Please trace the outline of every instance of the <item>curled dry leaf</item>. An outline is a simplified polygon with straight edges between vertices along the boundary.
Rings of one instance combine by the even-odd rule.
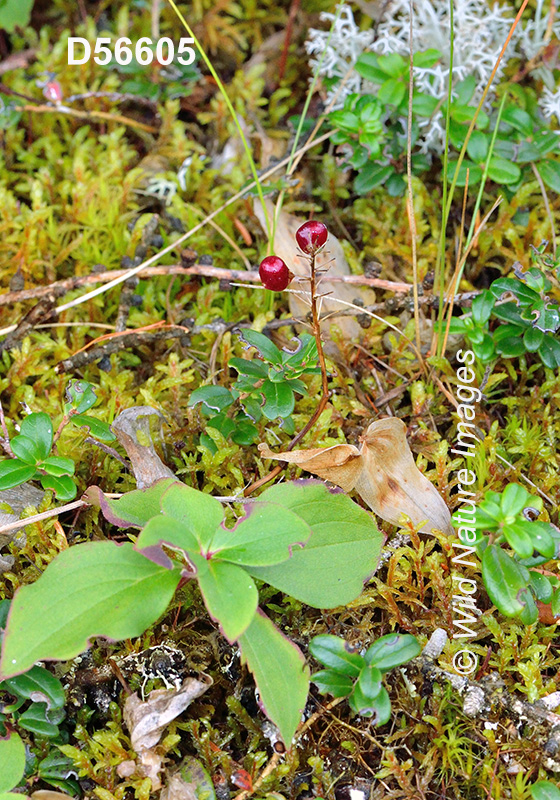
[[[320,293],[331,293],[322,302],[321,314],[348,311],[347,307],[335,302],[332,298],[354,303],[357,299],[365,305],[369,305],[375,302],[375,294],[372,289],[341,283],[331,283],[328,279],[329,275],[342,276],[350,274],[350,269],[341,244],[333,234],[329,233],[328,241],[324,249],[317,254],[316,264],[319,269],[328,268],[328,272],[320,283]],[[283,259],[294,275],[304,277],[309,276],[309,266],[307,258],[302,257],[295,239],[295,233],[306,220],[281,211],[278,218],[272,250],[274,254]],[[326,320],[322,326],[325,333],[329,332],[331,324],[335,324],[347,339],[358,338],[362,331],[356,319],[350,316],[338,316]],[[310,307],[295,294],[289,293],[290,311],[294,317],[305,319]],[[262,227],[266,231],[265,217],[259,200],[254,201],[254,211]],[[270,220],[274,219],[275,208],[270,200],[265,199],[265,208]],[[294,282],[290,288],[309,292],[309,284],[298,284]]]
[[[433,485],[418,469],[406,439],[406,425],[402,420],[395,418],[384,418],[371,424],[361,439],[361,447],[345,444],[331,447],[278,453],[273,453],[266,444],[259,444],[261,456],[296,464],[309,472],[335,484],[347,492],[355,490],[375,513],[383,519],[397,525],[402,524],[402,514],[407,515],[416,526],[422,523],[421,531],[431,533],[433,528],[452,535],[453,529],[449,510]]]
[[[210,676],[201,673],[200,679],[188,677],[179,689],[152,691],[146,701],[142,701],[136,693],[129,696],[125,702],[123,713],[124,721],[130,733],[132,747],[138,755],[138,773],[151,779],[152,791],[158,791],[161,787],[160,775],[163,758],[153,749],[157,745],[167,725],[184,711],[191,702],[206,692],[213,682]]]
[[[175,477],[169,468],[164,465],[157,453],[154,446],[150,429],[150,417],[155,416],[163,419],[161,413],[155,409],[147,406],[135,406],[120,413],[114,421],[111,427],[119,442],[125,450],[131,462],[138,489],[145,489],[162,478]]]
[[[153,690],[146,701],[142,701],[136,693],[127,698],[124,708],[124,720],[130,733],[132,747],[138,753],[154,747],[159,741],[165,727],[185,710],[191,702],[206,692],[212,684],[212,677],[202,674],[200,679],[188,677],[178,690]]]

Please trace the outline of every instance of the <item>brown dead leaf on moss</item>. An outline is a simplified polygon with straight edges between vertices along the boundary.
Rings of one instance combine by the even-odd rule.
[[[355,490],[375,513],[383,519],[396,525],[402,525],[402,514],[407,515],[415,525],[423,524],[420,530],[430,534],[434,528],[448,534],[453,534],[449,510],[434,486],[417,468],[406,438],[406,425],[402,420],[395,418],[385,418],[371,423],[361,440],[361,446],[344,444],[331,447],[289,452],[273,453],[265,442],[259,445],[261,456],[295,464],[309,472],[335,484],[347,492]]]

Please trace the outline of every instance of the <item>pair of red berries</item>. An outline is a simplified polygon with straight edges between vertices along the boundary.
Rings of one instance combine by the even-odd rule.
[[[259,275],[264,287],[270,290],[279,292],[287,288],[294,276],[282,259],[274,255],[264,258],[259,267]],[[311,220],[302,225],[296,232],[295,237],[298,245],[304,253],[311,256],[318,252],[326,243],[328,236],[328,229],[322,222]]]

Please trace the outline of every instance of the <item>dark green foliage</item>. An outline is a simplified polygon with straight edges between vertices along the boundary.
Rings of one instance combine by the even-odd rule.
[[[344,640],[332,635],[323,635],[314,637],[309,644],[310,653],[328,669],[312,674],[311,679],[322,693],[327,693],[337,697],[348,697],[351,710],[364,717],[372,717],[374,725],[383,725],[390,719],[391,705],[389,696],[382,684],[383,674],[419,655],[421,648],[414,636],[393,633],[380,638],[366,650],[363,655],[352,650]]]
[[[295,407],[295,394],[304,395],[307,391],[306,385],[300,378],[304,375],[320,373],[317,364],[317,347],[314,337],[304,333],[296,343],[295,350],[280,350],[266,335],[247,329],[241,336],[242,340],[258,350],[260,357],[251,359],[231,358],[228,365],[237,371],[238,377],[230,389],[214,385],[202,387],[193,392],[189,401],[189,407],[200,403],[206,415],[210,417],[208,424],[239,445],[251,445],[258,437],[257,423],[263,418],[269,421],[281,419],[284,430],[293,434],[294,428],[291,416]],[[200,441],[215,453],[215,445],[207,435],[203,435]],[[235,411],[236,404],[242,411]]]

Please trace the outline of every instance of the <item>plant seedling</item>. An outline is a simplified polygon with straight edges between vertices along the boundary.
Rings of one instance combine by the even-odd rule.
[[[320,692],[330,694],[336,697],[348,697],[350,706],[355,713],[371,719],[374,725],[383,725],[390,719],[391,705],[388,693],[382,684],[382,678],[385,673],[419,655],[421,648],[416,638],[412,635],[392,633],[380,638],[369,647],[363,655],[351,649],[343,639],[332,635],[322,635],[312,638],[309,647],[310,653],[327,668],[313,674],[310,679],[318,686]]]
[[[541,498],[533,496],[520,484],[511,483],[500,493],[486,492],[484,499],[477,508],[475,521],[466,523],[458,514],[454,520],[457,527],[474,532],[476,539],[468,538],[469,544],[475,547],[482,560],[482,579],[492,602],[506,617],[518,617],[526,624],[531,624],[538,619],[538,608],[535,601],[550,603],[554,615],[560,615],[560,582],[554,575],[546,575],[532,568],[539,566],[560,555],[560,531],[554,525],[529,518],[538,514],[542,506]],[[513,551],[513,556],[504,549],[505,544]]]

